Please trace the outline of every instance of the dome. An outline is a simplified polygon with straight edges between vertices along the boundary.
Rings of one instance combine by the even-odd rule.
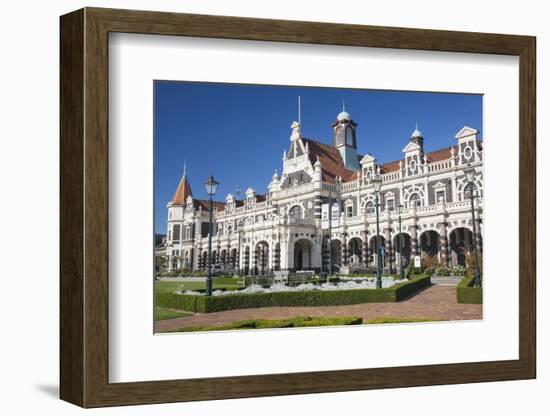
[[[351,117],[349,113],[345,111],[342,111],[342,112],[338,114],[337,119],[338,121],[347,120],[351,120]]]
[[[418,137],[422,138],[423,136],[422,132],[421,132],[416,128],[411,135],[411,138],[420,138]]]

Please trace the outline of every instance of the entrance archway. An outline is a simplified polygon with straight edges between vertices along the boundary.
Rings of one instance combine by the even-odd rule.
[[[260,275],[264,275],[268,274],[269,268],[269,244],[265,241],[261,241],[257,243],[255,250],[256,271]]]
[[[440,249],[440,236],[436,231],[432,230],[428,230],[423,232],[420,236],[420,247],[422,256],[438,256]]]
[[[461,227],[453,230],[450,234],[450,243],[451,257],[450,261],[452,265],[459,265],[466,266],[466,259],[468,255],[473,255],[473,235],[472,231],[466,228]]]
[[[371,260],[371,266],[376,268],[378,264],[377,262],[378,254],[379,250],[377,244],[378,244],[376,235],[373,235],[369,241],[369,252]],[[381,264],[383,268],[386,266],[387,252],[385,249],[386,245],[385,237],[380,234],[380,246],[384,253],[382,260],[382,264]]]
[[[311,269],[312,265],[312,244],[309,240],[301,239],[296,241],[294,245],[294,270],[307,270]]]
[[[331,242],[331,252],[330,252],[332,267],[333,265],[333,269],[331,272],[332,274],[335,270],[339,271],[339,267],[341,266],[341,241],[338,239],[333,239]],[[334,266],[339,266],[335,269]]]
[[[411,239],[409,235],[410,234],[402,233],[394,236],[394,248],[396,255],[396,266],[399,267],[400,261],[401,256],[403,260],[403,267],[406,268],[410,262],[411,254]]]
[[[353,265],[361,264],[363,262],[362,255],[362,240],[358,237],[354,237],[349,240],[348,245],[348,264]]]

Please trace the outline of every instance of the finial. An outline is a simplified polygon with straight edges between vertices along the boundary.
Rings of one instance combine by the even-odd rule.
[[[283,158],[285,161],[287,157],[286,148],[283,153]]]
[[[416,120],[415,123],[415,130],[418,130],[418,124]]]
[[[183,173],[183,177],[187,176],[186,175],[186,169],[187,165],[186,163],[186,159],[184,159],[184,164]]]
[[[342,99],[342,111],[345,112],[345,99]]]

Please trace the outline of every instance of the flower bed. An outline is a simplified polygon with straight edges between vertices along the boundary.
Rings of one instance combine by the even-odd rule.
[[[296,290],[292,288],[286,291],[278,291],[254,293],[244,293],[240,291],[228,294],[208,297],[201,294],[161,293],[156,296],[156,306],[165,307],[200,313],[206,313],[237,309],[283,306],[328,306],[380,302],[398,302],[413,293],[430,284],[430,276],[421,276],[390,287],[379,289],[365,288],[330,290]]]

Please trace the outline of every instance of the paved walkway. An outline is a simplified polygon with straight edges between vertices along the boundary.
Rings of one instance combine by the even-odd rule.
[[[456,303],[456,287],[445,285],[432,285],[404,301],[393,303],[372,303],[352,305],[309,307],[276,307],[235,310],[205,314],[198,314],[188,317],[159,321],[155,323],[155,332],[161,332],[173,329],[190,326],[199,326],[220,325],[244,319],[282,319],[300,316],[361,316],[365,322],[370,319],[379,317],[410,318],[426,318],[442,320],[470,320],[482,318],[482,305],[460,304]]]

